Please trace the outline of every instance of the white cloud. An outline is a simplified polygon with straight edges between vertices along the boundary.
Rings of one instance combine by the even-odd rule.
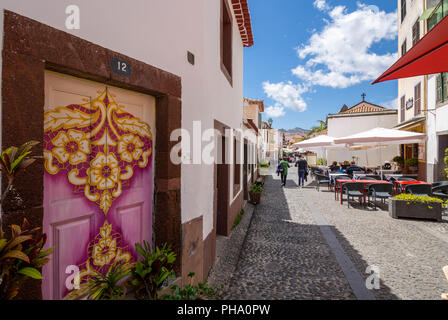
[[[380,10],[377,6],[363,4],[358,2],[356,10],[349,12],[346,6],[330,6],[326,0],[314,0],[314,6],[328,17],[323,18],[325,25],[321,31],[312,30],[312,34],[307,43],[297,48],[298,57],[302,60],[300,64],[290,71],[301,81],[297,84],[290,81],[286,82],[272,83],[267,81],[262,84],[265,94],[275,102],[274,106],[269,109],[270,113],[278,117],[285,115],[284,108],[300,112],[307,111],[307,105],[302,94],[315,92],[314,86],[320,86],[336,88],[346,88],[364,81],[371,81],[375,79],[397,60],[397,53],[376,54],[371,48],[383,41],[396,39],[398,30],[397,23],[397,11],[388,13]],[[394,102],[390,101],[388,105],[392,106]]]
[[[399,99],[397,98],[394,99],[389,101],[384,102],[381,104],[380,105],[386,108],[393,109],[398,109],[398,107]]]
[[[283,107],[275,106],[272,106],[265,108],[265,113],[268,118],[279,118],[285,116],[286,113],[285,112]]]
[[[292,110],[302,112],[307,109],[307,105],[302,96],[302,94],[308,91],[308,88],[299,84],[294,84],[290,81],[286,82],[275,83],[271,83],[268,81],[263,83],[263,88],[268,97],[272,99],[276,102],[275,107],[280,108],[288,108]]]
[[[397,57],[396,53],[377,54],[371,51],[372,46],[384,40],[394,40],[397,35],[397,25],[396,12],[387,13],[384,11],[380,11],[378,7],[358,3],[358,9],[350,13],[345,6],[337,6],[333,8],[328,8],[329,21],[322,31],[312,35],[307,44],[298,48],[297,52],[301,59],[309,59],[291,71],[308,86],[317,85],[338,88],[345,88],[367,80],[373,80],[394,63]],[[316,0],[314,4],[318,8],[328,7],[325,1]]]
[[[313,4],[318,10],[324,11],[329,9],[329,6],[326,2],[326,0],[315,0]]]

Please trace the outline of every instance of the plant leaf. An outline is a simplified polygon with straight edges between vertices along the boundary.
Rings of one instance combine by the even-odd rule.
[[[41,274],[37,269],[30,267],[26,267],[19,270],[18,273],[29,277],[35,279],[39,280],[43,278]]]
[[[0,261],[9,258],[14,258],[22,260],[28,263],[30,262],[28,256],[21,251],[17,250],[12,250],[8,252],[0,258]]]
[[[19,236],[15,238],[11,241],[10,242],[5,248],[5,250],[7,250],[11,249],[24,242],[32,239],[32,237],[31,235],[27,235],[25,236]]]

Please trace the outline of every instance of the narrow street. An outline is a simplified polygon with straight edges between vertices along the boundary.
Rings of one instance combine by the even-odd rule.
[[[297,186],[297,171],[291,167],[286,188],[280,188],[280,179],[275,174],[266,178],[265,189],[261,204],[256,207],[243,247],[237,267],[224,299],[440,299],[440,294],[446,291],[447,287],[442,270],[448,253],[448,222],[445,217],[443,223],[405,220],[395,220],[389,217],[386,205],[376,212],[371,209],[365,209],[356,204],[348,209],[346,203],[342,206],[334,198],[334,194],[323,187],[318,193],[310,177],[307,186],[301,190]],[[368,266],[379,267],[380,290],[366,290],[365,280],[371,273],[365,273]]]

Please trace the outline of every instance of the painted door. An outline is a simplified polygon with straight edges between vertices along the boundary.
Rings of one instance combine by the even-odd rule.
[[[135,260],[135,243],[143,240],[152,241],[153,157],[153,146],[155,142],[155,101],[154,97],[47,71],[45,78],[44,154],[45,162],[44,193],[44,231],[48,237],[48,246],[54,246],[54,252],[49,263],[43,268],[43,299],[62,299],[67,295],[74,268],[79,268],[82,282],[92,275],[106,272],[112,263]]]

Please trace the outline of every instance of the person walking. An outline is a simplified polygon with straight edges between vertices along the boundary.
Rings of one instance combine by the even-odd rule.
[[[289,163],[287,160],[288,160],[285,156],[282,161],[280,161],[279,167],[279,171],[281,174],[281,182],[282,182],[281,186],[284,187],[286,184],[287,177],[288,173]]]
[[[299,158],[297,162],[296,163],[296,167],[298,167],[298,177],[299,175],[298,183],[299,188],[300,186],[304,187],[305,178],[307,174],[308,168],[308,164],[306,160],[304,159],[302,155],[299,155]]]

